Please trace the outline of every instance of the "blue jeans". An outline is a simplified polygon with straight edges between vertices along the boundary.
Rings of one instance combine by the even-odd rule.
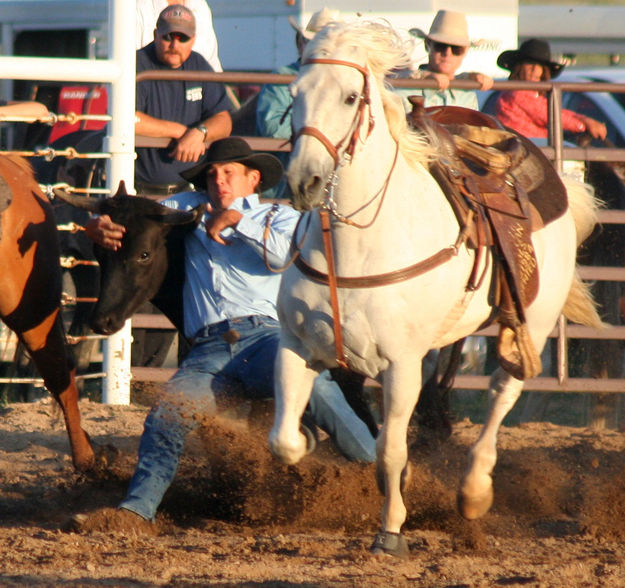
[[[249,316],[220,322],[207,328],[203,336],[196,339],[191,350],[177,372],[167,384],[166,393],[151,411],[146,419],[139,449],[139,460],[125,499],[119,506],[132,511],[147,519],[152,519],[164,495],[174,478],[187,434],[197,427],[196,416],[214,415],[219,407],[237,398],[264,399],[273,398],[274,364],[279,342],[280,323],[268,316]],[[339,451],[351,461],[372,462],[376,460],[375,441],[364,422],[359,419],[347,403],[339,387],[325,371],[316,378],[308,407],[309,412],[314,422],[329,434]]]

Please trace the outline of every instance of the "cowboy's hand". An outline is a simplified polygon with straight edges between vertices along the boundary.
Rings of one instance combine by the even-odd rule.
[[[587,132],[591,134],[592,137],[601,140],[605,140],[607,135],[607,128],[605,124],[589,117],[585,117],[584,120],[586,127]]]
[[[103,215],[89,220],[85,226],[85,232],[88,237],[97,244],[105,248],[115,251],[119,250],[122,245],[122,240],[126,230],[124,226],[114,223],[108,215]]]
[[[238,223],[243,216],[241,212],[232,209],[220,210],[214,210],[210,204],[206,204],[206,209],[209,213],[211,215],[205,223],[205,227],[208,237],[220,244],[225,245],[230,244],[225,240],[224,240],[220,233],[227,228],[235,228]]]
[[[477,72],[471,72],[469,75],[469,79],[478,82],[480,85],[480,90],[485,91],[491,89],[493,85],[494,81],[490,76]]]
[[[196,128],[189,128],[175,143],[173,148],[168,155],[174,159],[184,162],[196,162],[204,153],[206,149],[204,133]]]

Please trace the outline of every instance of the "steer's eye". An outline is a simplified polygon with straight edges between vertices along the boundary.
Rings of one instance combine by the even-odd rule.
[[[148,251],[142,251],[139,256],[139,262],[147,262],[150,258],[150,252]]]
[[[353,105],[358,99],[359,98],[359,94],[355,92],[346,97],[345,104],[349,105]]]

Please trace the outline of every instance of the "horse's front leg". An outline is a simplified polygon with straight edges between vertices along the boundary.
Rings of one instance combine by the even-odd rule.
[[[300,419],[309,401],[314,381],[318,375],[318,371],[308,368],[303,358],[290,348],[285,346],[281,340],[277,355],[275,367],[275,382],[274,387],[275,405],[274,424],[269,436],[269,442],[272,453],[284,463],[291,464],[298,462],[307,452],[307,445],[306,438],[300,431]]]
[[[522,390],[523,382],[514,378],[502,369],[498,368],[491,377],[489,393],[490,397],[490,408],[486,422],[478,440],[471,449],[469,455],[469,462],[460,484],[458,495],[458,508],[462,516],[468,519],[476,519],[486,513],[491,507],[493,500],[492,473],[497,457],[497,433],[502,422],[517,400]]]
[[[383,384],[384,392],[384,423],[377,440],[378,476],[383,479],[383,488],[385,499],[382,515],[382,531],[377,535],[371,550],[375,554],[386,553],[402,557],[408,556],[408,547],[401,533],[401,527],[405,521],[407,512],[402,497],[402,484],[405,480],[408,464],[407,430],[410,419],[416,404],[421,386],[421,360],[394,364],[385,372]]]

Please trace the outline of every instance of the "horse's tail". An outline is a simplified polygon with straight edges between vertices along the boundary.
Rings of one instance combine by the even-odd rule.
[[[568,175],[563,174],[560,176],[567,192],[568,202],[575,224],[577,235],[577,246],[579,246],[592,232],[598,221],[598,210],[604,207],[604,203],[595,196],[594,188],[590,185],[580,181]]]
[[[597,309],[597,305],[590,290],[591,286],[583,281],[576,269],[574,277],[562,312],[569,321],[595,328],[605,328],[605,324],[599,315]]]
[[[597,212],[604,205],[595,195],[594,190],[591,186],[569,176],[562,175],[561,178],[566,188],[569,205],[574,221],[577,237],[577,247],[592,233],[598,219]],[[583,281],[576,269],[568,296],[563,309],[563,313],[567,319],[573,322],[596,328],[601,328],[605,327],[597,311],[597,305],[590,290],[591,286]]]

